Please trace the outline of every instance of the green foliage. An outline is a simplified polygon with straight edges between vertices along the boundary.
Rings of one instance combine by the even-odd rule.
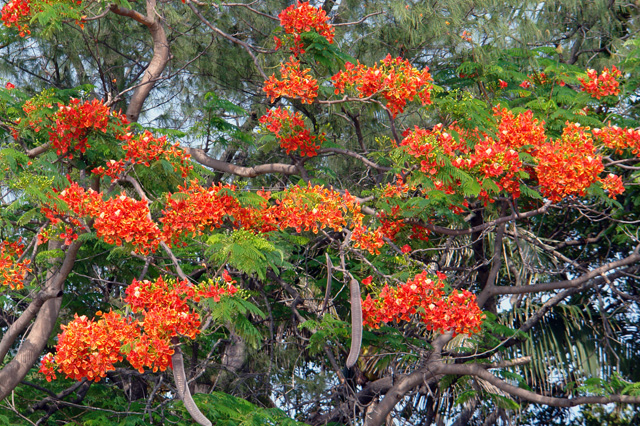
[[[200,394],[194,396],[194,399],[203,412],[214,424],[222,426],[259,426],[263,425],[278,426],[303,426],[305,423],[298,422],[286,416],[283,411],[276,408],[265,408],[259,407],[245,400],[226,394],[218,392],[214,392],[206,395]],[[181,403],[177,403],[176,408],[180,409],[184,416],[188,418],[187,414]]]
[[[285,264],[285,256],[284,252],[276,247],[263,236],[249,231],[239,230],[229,234],[221,233],[211,235],[208,240],[209,245],[206,254],[210,256],[212,260],[222,263],[227,262],[234,267],[249,274],[255,273],[260,278],[264,280],[268,268],[277,269]]]

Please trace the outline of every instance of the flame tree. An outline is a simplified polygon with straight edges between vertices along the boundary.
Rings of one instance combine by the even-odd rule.
[[[629,419],[640,401],[636,327],[640,246],[636,229],[639,138],[635,103],[638,79],[636,41],[625,32],[626,45],[606,45],[625,60],[598,58],[597,69],[575,65],[593,41],[585,23],[581,39],[555,34],[533,51],[514,45],[492,50],[505,40],[453,12],[420,5],[372,4],[376,9],[353,7],[351,22],[343,4],[297,2],[271,10],[272,4],[176,2],[133,4],[15,0],[2,7],[2,18],[9,77],[0,92],[2,195],[0,258],[3,310],[0,349],[0,418],[11,423],[64,423],[75,417],[87,424],[221,422],[271,424],[430,424],[535,423],[532,417],[555,413],[556,420],[571,415],[567,408],[580,405],[583,418],[609,415],[589,405],[617,403]],[[81,56],[53,58],[54,77],[38,80],[18,73],[43,50],[70,39]],[[423,25],[431,14],[441,17],[441,40],[403,39],[404,26]],[[364,48],[373,28],[390,52]],[[449,62],[434,56],[446,39],[454,41]],[[148,50],[118,34],[117,28],[146,40]],[[395,23],[395,45],[384,42]],[[220,88],[192,96],[198,86]],[[145,63],[124,61],[137,53]]]

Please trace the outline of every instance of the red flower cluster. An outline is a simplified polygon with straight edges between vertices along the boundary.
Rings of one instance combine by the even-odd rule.
[[[621,179],[616,176],[603,179],[598,176],[604,169],[598,149],[594,144],[594,137],[602,145],[619,153],[626,149],[631,149],[633,153],[640,155],[640,130],[609,126],[591,131],[576,124],[567,123],[562,136],[557,140],[548,140],[543,122],[533,118],[533,113],[529,111],[517,114],[499,106],[493,109],[497,127],[495,137],[463,129],[453,124],[446,132],[440,124],[429,130],[415,128],[404,133],[405,137],[401,144],[409,154],[419,160],[419,171],[432,177],[434,188],[449,194],[455,194],[455,184],[448,185],[440,179],[435,179],[449,160],[454,167],[471,172],[481,185],[486,180],[490,180],[501,190],[516,198],[520,196],[520,180],[527,177],[538,182],[543,195],[556,202],[568,196],[584,195],[588,187],[600,181],[611,198],[624,191]],[[520,158],[523,153],[531,156],[534,164],[525,166]],[[486,202],[492,202],[486,189],[482,189],[478,197]],[[385,193],[401,195],[399,191],[388,188]],[[451,136],[452,132],[458,135],[457,141]],[[462,212],[459,207],[453,206],[454,211]],[[457,181],[451,176],[452,183]]]
[[[371,230],[363,226],[356,226],[353,230],[351,239],[355,248],[357,248],[368,251],[371,254],[380,254],[380,250],[384,245],[383,235],[380,229]]]
[[[90,102],[86,101],[82,103],[79,99],[71,99],[68,105],[58,103],[59,109],[53,116],[54,123],[49,132],[50,141],[52,145],[57,151],[58,155],[65,154],[70,158],[72,158],[71,150],[78,150],[83,153],[90,147],[87,136],[93,131],[99,131],[106,133],[110,115],[111,115],[109,108],[100,101],[96,99]]]
[[[629,128],[621,128],[621,127],[609,124],[601,129],[593,129],[592,133],[595,138],[609,148],[620,154],[626,149],[630,149],[632,153],[640,156],[640,130]]]
[[[583,128],[574,123],[567,123],[560,139],[542,144],[537,154],[538,164],[535,169],[541,188],[542,193],[554,203],[565,197],[573,195],[585,195],[586,189],[598,180],[598,176],[604,169],[601,159],[596,153],[596,149],[593,144],[593,140],[587,132],[588,128]]]
[[[198,180],[190,181],[190,186],[179,187],[180,194],[177,198],[168,193],[166,201],[166,207],[163,211],[163,215],[159,220],[163,225],[163,235],[168,244],[177,244],[183,234],[194,236],[201,234],[203,230],[221,227],[226,217],[238,222],[246,216],[246,211],[232,194],[236,186],[219,184],[207,189],[198,184]]]
[[[505,108],[500,108],[499,106],[494,108],[494,115],[498,120],[497,139],[499,144],[512,149],[519,149],[525,147],[529,147],[529,149],[534,149],[541,145],[546,139],[546,135],[544,127],[545,123],[533,118],[533,113],[530,109],[517,115]]]
[[[73,233],[73,229],[65,225],[69,224],[75,227],[82,228],[83,224],[79,219],[83,217],[96,217],[99,213],[99,207],[102,202],[101,194],[97,193],[91,189],[86,190],[74,182],[70,182],[70,186],[61,191],[58,195],[57,199],[67,205],[68,211],[58,205],[54,202],[41,208],[42,212],[53,225],[61,225],[64,232],[58,236],[65,239],[65,244],[69,244],[78,237]],[[39,244],[44,243],[48,238],[48,233],[44,232],[39,235]]]
[[[132,338],[135,334],[136,326],[113,311],[103,315],[102,319],[95,321],[76,314],[74,320],[67,325],[61,325],[63,332],[59,335],[55,358],[52,354],[46,354],[41,363],[40,372],[46,375],[47,380],[55,379],[55,369],[63,373],[66,377],[80,380],[86,377],[90,380],[98,381],[105,376],[107,371],[115,370],[114,364],[123,360],[121,350],[122,342]]]
[[[522,167],[518,152],[504,144],[499,143],[490,138],[486,138],[474,146],[475,151],[471,158],[471,164],[478,167],[480,171],[485,177],[493,180],[500,189],[510,193],[516,198],[520,197],[519,172]]]
[[[29,0],[11,0],[4,5],[1,11],[1,18],[5,26],[9,28],[15,26],[18,31],[20,36],[23,37],[31,33],[29,29],[28,23],[31,13],[31,9]]]
[[[451,158],[460,153],[468,153],[469,150],[464,139],[460,138],[458,142],[449,131],[445,131],[442,124],[438,124],[430,130],[425,130],[415,126],[413,130],[408,130],[403,133],[404,138],[400,146],[407,146],[407,152],[420,161],[420,170],[424,173],[432,175],[436,175],[445,164],[444,160],[445,156]],[[451,130],[457,130],[454,125]],[[459,165],[453,164],[460,168],[461,163]]]
[[[438,332],[453,330],[455,334],[469,334],[478,332],[484,316],[475,301],[475,295],[466,290],[455,290],[449,296],[445,296],[444,287],[445,274],[439,273],[435,276],[430,276],[423,272],[396,288],[385,285],[377,299],[372,299],[369,294],[362,304],[364,325],[374,328],[379,328],[380,323],[387,323],[397,321],[410,321],[417,315],[428,329]]]
[[[355,65],[349,62],[345,66],[346,70],[339,72],[331,78],[335,87],[335,94],[344,93],[347,88],[355,88],[361,98],[369,97],[380,93],[387,101],[387,107],[394,117],[405,109],[406,103],[418,97],[423,105],[431,104],[431,99],[432,79],[426,67],[421,71],[411,66],[408,60],[400,58],[393,58],[389,55],[379,63],[372,67],[359,64]]]
[[[259,121],[264,124],[270,132],[274,133],[279,142],[281,147],[286,150],[287,154],[293,151],[300,150],[300,155],[312,157],[316,155],[321,143],[325,140],[325,134],[323,133],[318,136],[312,135],[309,129],[305,127],[303,116],[298,112],[290,113],[287,109],[279,108],[269,111],[267,115],[262,116]]]
[[[310,68],[302,69],[300,62],[291,55],[289,62],[281,64],[280,71],[282,80],[278,80],[275,75],[271,75],[265,82],[263,90],[273,103],[277,97],[287,97],[293,99],[300,99],[302,103],[306,103],[311,104],[317,96],[318,88],[318,82],[310,73]]]
[[[119,197],[104,201],[101,194],[90,189],[85,190],[73,181],[70,186],[59,193],[58,199],[66,204],[73,215],[68,214],[54,204],[41,208],[43,212],[53,225],[59,224],[62,220],[80,228],[84,226],[79,219],[85,217],[96,219],[93,225],[97,232],[97,235],[110,244],[122,245],[123,241],[132,243],[136,251],[145,254],[157,248],[161,234],[157,226],[150,218],[147,202],[143,200],[138,201],[128,197],[123,193]],[[78,236],[65,228],[65,232],[61,237],[65,238],[68,244]]]
[[[19,290],[23,288],[23,282],[27,274],[32,270],[27,266],[31,263],[30,259],[18,260],[22,255],[24,251],[24,244],[19,240],[15,242],[4,241],[0,242],[0,286],[8,285],[11,289],[15,289]]]
[[[157,138],[148,130],[143,133],[134,137],[127,137],[127,141],[123,148],[126,153],[125,159],[136,164],[143,164],[148,167],[152,161],[156,161],[163,157],[170,162],[179,164],[182,177],[186,177],[188,173],[193,167],[189,161],[190,156],[184,152],[184,150],[180,148],[178,143],[172,144],[168,143],[165,136]],[[179,170],[175,166],[174,171]]]
[[[588,93],[593,97],[597,99],[611,95],[618,95],[620,92],[619,83],[616,79],[622,76],[622,73],[613,65],[610,71],[606,66],[600,76],[595,70],[591,69],[587,70],[587,78],[578,78],[582,86],[582,90]]]
[[[602,184],[604,190],[608,192],[608,197],[615,199],[617,195],[621,194],[625,191],[624,186],[622,179],[619,176],[609,173],[605,179],[601,179]]]
[[[296,56],[304,52],[304,45],[300,37],[301,33],[308,32],[314,30],[326,39],[329,43],[333,43],[335,29],[328,23],[329,19],[326,13],[323,9],[310,6],[308,2],[302,2],[297,1],[296,5],[292,5],[285,9],[279,14],[280,24],[284,28],[285,33],[293,36],[293,45],[290,49]],[[281,40],[275,37],[277,48],[282,44]]]
[[[139,321],[113,312],[95,314],[103,318],[96,320],[91,320],[84,316],[75,315],[75,319],[67,325],[62,327],[63,332],[59,335],[56,347],[56,355],[47,354],[41,362],[40,372],[46,375],[48,381],[56,378],[55,371],[60,371],[68,377],[78,380],[85,378],[97,381],[106,376],[106,372],[114,370],[114,364],[122,361],[125,355],[132,366],[143,373],[145,367],[162,371],[171,366],[171,356],[175,352],[171,347],[171,337],[184,336],[194,339],[199,332],[200,321],[199,314],[190,307],[188,301],[211,297],[218,302],[223,295],[233,295],[237,290],[231,282],[224,283],[211,281],[195,286],[185,281],[175,282],[159,278],[154,281],[134,281],[126,290],[126,301],[131,307],[132,312],[142,315],[143,319]]]
[[[145,131],[141,134],[135,135],[128,133],[118,137],[125,142],[122,149],[125,151],[125,158],[121,160],[111,160],[106,164],[106,168],[102,166],[91,170],[95,174],[108,176],[116,180],[125,170],[127,164],[142,164],[148,167],[151,163],[163,158],[172,163],[176,172],[180,169],[182,177],[186,177],[193,168],[189,160],[190,156],[177,144],[172,144],[168,143],[165,136],[157,138],[150,131]]]
[[[97,232],[97,236],[103,238],[105,242],[121,246],[124,241],[132,244],[137,252],[144,254],[148,254],[150,250],[155,251],[159,244],[161,233],[156,224],[152,221],[146,200],[134,200],[123,193],[118,197],[106,200],[100,204],[98,214],[93,225]]]
[[[1,13],[2,14],[1,18],[5,26],[9,28],[15,26],[18,31],[21,38],[31,34],[29,27],[29,22],[33,16],[32,13],[35,14],[42,12],[42,8],[37,8],[38,2],[35,4],[36,8],[34,11],[33,4],[28,0],[11,0],[3,6]],[[71,0],[70,3],[78,5],[81,5],[81,0]],[[51,4],[54,2],[50,0],[41,0],[40,3]],[[76,21],[82,28],[84,23]]]
[[[256,224],[261,230],[294,228],[296,232],[309,231],[318,233],[320,229],[330,228],[340,232],[348,223],[348,218],[353,223],[360,224],[363,217],[358,202],[348,192],[343,195],[335,191],[319,186],[312,186],[304,188],[297,185],[288,189],[283,195],[280,200],[276,200],[276,204],[256,212]]]

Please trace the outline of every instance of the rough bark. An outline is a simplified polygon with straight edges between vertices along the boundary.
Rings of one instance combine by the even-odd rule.
[[[144,25],[148,28],[152,37],[153,45],[153,56],[140,82],[137,86],[130,100],[126,113],[127,119],[131,122],[137,122],[139,118],[143,105],[149,94],[152,89],[164,70],[170,59],[170,54],[169,43],[164,28],[156,11],[156,0],[147,0],[146,5],[146,16],[134,10],[127,9],[114,4],[110,8],[113,13],[123,16],[127,16]]]
[[[43,303],[29,332],[19,348],[16,355],[0,372],[0,400],[4,399],[18,385],[38,359],[44,349],[58,317],[63,297],[59,296],[47,300]],[[62,264],[57,268],[52,268],[47,274],[44,292],[57,294],[62,291],[65,281],[72,269],[79,249],[82,243],[76,240],[67,250]],[[57,243],[50,243],[50,249],[54,249]]]

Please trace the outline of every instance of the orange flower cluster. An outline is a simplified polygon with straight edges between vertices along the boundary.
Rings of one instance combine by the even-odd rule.
[[[27,266],[31,263],[30,259],[18,260],[22,255],[24,251],[24,244],[19,240],[15,242],[4,241],[0,242],[0,285],[4,286],[8,285],[11,289],[15,289],[19,290],[23,288],[23,282],[27,274],[32,270]]]
[[[539,146],[546,140],[545,125],[544,121],[541,122],[533,118],[533,113],[530,109],[517,115],[505,108],[498,107],[493,108],[494,115],[498,120],[497,139],[499,144],[506,147],[514,149],[519,149],[527,146],[535,148]]]
[[[101,194],[90,189],[86,190],[73,181],[70,186],[59,193],[58,199],[64,202],[74,215],[70,215],[61,210],[54,204],[42,208],[42,211],[54,226],[63,220],[77,227],[84,227],[79,218],[86,217],[95,219],[94,226],[98,236],[110,244],[122,245],[124,241],[133,245],[135,250],[146,255],[150,250],[155,251],[158,245],[161,234],[157,226],[150,218],[147,202],[143,200],[139,201],[128,197],[123,193],[118,197],[104,201]],[[78,237],[74,234],[70,239],[70,230],[65,230],[65,239],[69,242]]]
[[[304,187],[296,186],[289,188],[272,204],[267,203],[271,197],[270,193],[262,193],[265,201],[260,207],[242,206],[234,195],[235,186],[219,185],[206,190],[194,180],[189,187],[181,187],[180,197],[169,195],[167,199],[167,207],[163,212],[163,216],[160,220],[163,224],[163,234],[168,243],[177,244],[183,235],[198,235],[205,229],[213,228],[222,226],[225,220],[229,220],[234,227],[265,233],[271,231],[292,228],[297,232],[310,231],[318,233],[320,229],[330,228],[339,231],[350,224],[360,225],[363,217],[358,202],[348,193],[343,195],[335,191],[319,186]]]
[[[91,189],[86,190],[74,182],[70,182],[70,186],[61,191],[58,195],[57,199],[66,205],[70,213],[68,215],[65,210],[60,208],[54,202],[41,208],[41,212],[45,215],[52,225],[65,224],[63,227],[64,233],[59,236],[65,239],[65,244],[69,244],[78,237],[73,233],[73,229],[69,229],[66,225],[67,223],[74,227],[82,228],[83,225],[79,218],[97,216],[99,213],[99,206],[102,202],[101,195]],[[39,235],[39,244],[44,243],[48,238],[48,233],[43,233]]]
[[[592,133],[595,138],[603,143],[607,147],[620,154],[626,149],[630,149],[632,153],[640,156],[640,130],[637,129],[625,128],[609,124],[601,129],[593,129]]]
[[[15,26],[18,31],[21,38],[31,34],[29,27],[29,22],[31,19],[33,10],[30,0],[11,0],[3,6],[1,13],[2,14],[1,19],[6,27],[10,28],[10,27]],[[70,0],[72,4],[80,5],[82,0]],[[41,3],[51,4],[51,0],[42,0]],[[43,12],[41,8],[35,10],[35,13]],[[76,21],[82,28],[84,23]]]
[[[318,233],[320,229],[331,228],[337,231],[342,231],[343,227],[347,226],[349,218],[352,223],[360,224],[363,216],[358,202],[347,192],[343,195],[335,191],[319,186],[312,186],[304,188],[297,185],[288,189],[275,204],[257,212],[256,226],[260,226],[262,230],[269,229],[279,229],[294,228],[296,232],[309,231]]]
[[[163,158],[174,164],[174,172],[180,170],[182,177],[186,177],[193,168],[189,160],[190,155],[186,154],[179,144],[172,144],[168,143],[165,136],[157,138],[149,130],[139,135],[134,135],[128,133],[118,137],[126,143],[122,146],[125,153],[125,158],[117,161],[113,159],[106,163],[106,168],[102,166],[96,168],[91,171],[95,174],[108,176],[114,179],[120,177],[125,170],[127,164],[142,164],[148,167],[151,163]]]
[[[636,154],[640,154],[640,131],[612,126],[592,130],[567,122],[562,136],[557,140],[547,140],[544,123],[533,118],[533,112],[527,111],[517,115],[505,108],[495,107],[494,112],[497,130],[495,137],[461,129],[455,124],[445,131],[440,124],[429,130],[417,128],[406,131],[401,146],[406,147],[407,153],[419,160],[420,172],[436,177],[448,159],[454,167],[480,174],[477,178],[480,184],[484,178],[490,180],[501,190],[516,198],[520,196],[520,179],[527,176],[538,181],[543,195],[556,202],[568,196],[585,195],[587,187],[599,182],[612,198],[624,191],[621,179],[613,174],[603,179],[599,177],[604,167],[593,140],[593,136],[603,145],[618,152],[629,148]],[[440,179],[433,179],[434,188],[449,194],[456,193],[452,185],[447,186]],[[529,154],[536,165],[525,166],[520,158],[521,153]],[[478,197],[486,202],[492,202],[489,194],[483,188]],[[458,134],[458,142],[451,136],[452,132]],[[463,211],[454,206],[454,211]],[[468,149],[473,144],[473,150]]]
[[[442,333],[451,330],[456,334],[469,334],[478,332],[484,316],[475,301],[475,295],[466,290],[455,290],[449,296],[445,296],[444,285],[445,275],[439,272],[434,276],[429,276],[426,271],[419,274],[396,288],[385,285],[376,299],[372,299],[369,294],[363,301],[362,306],[364,324],[372,328],[379,328],[381,323],[388,323],[396,321],[411,321],[416,315],[426,325],[427,329]]]
[[[88,101],[82,102],[78,99],[71,99],[68,105],[58,103],[59,109],[53,116],[54,123],[51,127],[49,134],[50,141],[52,145],[57,151],[58,155],[65,154],[70,158],[72,158],[71,150],[78,150],[83,153],[90,147],[87,136],[93,131],[99,131],[106,133],[111,113],[108,107],[98,100]]]
[[[75,315],[75,319],[67,325],[61,325],[63,332],[59,335],[55,358],[52,354],[46,354],[41,363],[40,372],[46,375],[47,380],[56,379],[55,370],[62,372],[69,378],[80,380],[86,377],[90,380],[98,381],[105,376],[107,371],[115,370],[114,364],[123,360],[121,351],[122,341],[130,339],[135,335],[136,326],[117,313],[109,312],[97,321],[91,320],[84,316]]]
[[[1,11],[1,18],[5,26],[9,28],[15,26],[21,37],[31,34],[28,24],[31,13],[31,9],[29,0],[11,0],[4,5]]]
[[[608,192],[608,197],[615,199],[617,195],[621,194],[625,191],[623,182],[620,176],[609,173],[605,179],[598,179],[602,184],[604,190]]]
[[[595,70],[591,69],[587,70],[587,78],[578,78],[582,86],[582,90],[588,93],[593,97],[597,99],[611,95],[618,95],[620,92],[619,83],[616,79],[622,76],[622,73],[613,65],[610,71],[606,66],[600,76]]]
[[[305,52],[303,43],[301,37],[302,33],[314,30],[326,39],[329,43],[333,43],[335,29],[328,23],[329,19],[326,13],[323,9],[310,6],[308,2],[301,2],[297,1],[296,5],[292,5],[285,9],[278,15],[281,25],[284,29],[286,34],[293,36],[293,45],[290,49],[296,56]],[[278,37],[274,37],[277,49],[282,45],[282,41]]]
[[[182,177],[186,177],[188,173],[193,167],[189,161],[190,156],[184,152],[184,150],[180,148],[178,143],[172,144],[168,143],[165,135],[156,139],[150,131],[145,131],[143,134],[128,138],[126,144],[122,146],[126,154],[126,159],[136,164],[143,164],[148,167],[152,161],[156,161],[163,157],[170,162],[177,162],[180,166]],[[174,171],[179,170],[175,166]]]
[[[432,79],[426,67],[421,71],[411,66],[408,60],[400,58],[393,58],[389,55],[379,63],[372,67],[359,64],[355,65],[349,62],[345,66],[346,70],[339,72],[331,78],[334,85],[336,94],[344,93],[349,88],[356,88],[359,97],[364,98],[379,94],[385,98],[387,107],[394,117],[403,111],[407,102],[412,100],[416,97],[420,99],[423,105],[431,104]]]
[[[190,181],[190,186],[179,187],[180,196],[176,197],[169,194],[166,200],[166,207],[163,211],[163,215],[159,220],[163,225],[163,235],[168,244],[173,245],[177,244],[183,235],[197,236],[201,234],[203,230],[221,227],[226,217],[238,222],[246,216],[246,211],[232,194],[236,186],[219,184],[207,189],[198,184],[198,180]]]
[[[475,145],[475,151],[471,158],[471,164],[478,167],[485,177],[493,180],[500,189],[510,193],[515,198],[520,197],[519,174],[522,167],[522,163],[519,158],[519,153],[513,149],[490,138],[486,138]]]
[[[302,103],[311,104],[317,96],[318,88],[318,82],[310,73],[310,68],[302,69],[300,62],[292,55],[287,63],[281,64],[280,71],[282,80],[278,80],[275,75],[271,75],[265,82],[263,90],[273,103],[277,97],[287,97],[293,99],[300,99]]]
[[[420,170],[424,173],[432,175],[436,175],[445,164],[443,156],[453,157],[457,154],[464,153],[468,153],[469,150],[463,137],[458,142],[454,139],[450,132],[458,130],[455,126],[451,127],[449,132],[444,130],[442,124],[438,124],[430,130],[425,130],[415,126],[413,130],[408,130],[403,133],[404,138],[400,146],[407,146],[407,152],[420,161]]]
[[[137,252],[145,254],[156,250],[159,244],[161,233],[156,224],[152,221],[146,200],[134,200],[123,193],[118,197],[106,200],[99,205],[99,212],[93,225],[97,232],[97,236],[103,238],[105,242],[121,246],[124,241],[132,244]]]
[[[310,130],[306,128],[303,117],[299,112],[291,113],[286,109],[279,107],[274,110],[269,110],[268,114],[261,117],[259,121],[266,126],[267,129],[275,135],[281,146],[288,154],[293,151],[299,150],[301,156],[305,156],[312,157],[317,155],[317,151],[325,138],[324,132],[317,136],[311,134]]]
[[[126,290],[126,301],[131,307],[132,312],[143,316],[142,322],[113,312],[104,314],[100,312],[95,314],[103,318],[96,321],[76,314],[74,320],[62,328],[63,332],[58,337],[55,356],[47,354],[41,362],[40,372],[46,375],[48,381],[56,378],[55,371],[60,371],[70,378],[80,380],[85,377],[96,382],[105,377],[107,372],[115,369],[114,364],[122,361],[125,355],[130,364],[143,374],[145,367],[162,371],[171,366],[171,356],[175,352],[171,347],[171,337],[184,336],[194,339],[199,332],[200,321],[199,316],[188,304],[189,300],[198,301],[202,298],[212,297],[219,302],[221,295],[233,295],[237,290],[229,279],[224,285],[220,282],[210,282],[194,286],[186,281],[173,282],[158,278],[155,282],[134,280]]]
[[[587,188],[598,180],[598,176],[604,169],[600,156],[596,154],[596,149],[590,136],[587,132],[588,128],[583,128],[574,123],[567,123],[562,135],[558,140],[542,144],[537,154],[538,164],[535,169],[542,192],[548,198],[555,203],[563,198],[572,195],[585,195]]]
[[[364,226],[356,226],[353,230],[351,238],[355,248],[359,248],[367,251],[372,254],[380,255],[380,250],[384,245],[383,234],[380,229],[371,230]]]

